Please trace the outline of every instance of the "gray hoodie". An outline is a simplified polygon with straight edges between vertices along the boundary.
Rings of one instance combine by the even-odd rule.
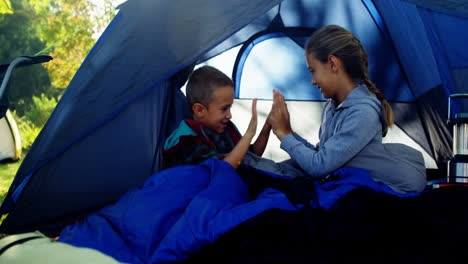
[[[380,102],[376,97],[364,84],[360,84],[350,92],[344,102],[337,106],[330,99],[325,105],[322,115],[322,120],[319,133],[319,142],[315,147],[297,134],[285,136],[280,145],[302,169],[314,178],[322,178],[342,167],[354,167],[366,169],[376,181],[381,181],[399,192],[423,191],[426,183],[424,160],[420,152],[402,144],[382,144],[382,123],[385,122]],[[389,166],[394,169],[389,171]]]

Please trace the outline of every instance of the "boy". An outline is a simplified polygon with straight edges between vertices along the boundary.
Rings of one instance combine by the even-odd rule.
[[[243,137],[230,120],[232,116],[230,110],[234,100],[234,88],[232,80],[222,72],[211,66],[204,66],[191,73],[186,88],[187,101],[192,113],[192,119],[186,119],[182,121],[177,129],[167,139],[164,146],[163,155],[167,166],[171,167],[184,164],[198,164],[209,158],[222,159],[227,162],[235,169],[240,165],[242,160],[249,149],[259,157],[263,154],[271,131],[271,127],[267,119],[255,143],[251,147],[250,144],[256,132],[257,127],[256,98],[252,104],[252,117],[246,132]]]

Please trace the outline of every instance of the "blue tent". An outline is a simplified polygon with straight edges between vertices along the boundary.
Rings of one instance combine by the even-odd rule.
[[[72,221],[115,201],[128,190],[141,186],[145,179],[162,168],[160,149],[164,140],[185,114],[183,95],[180,90],[195,64],[209,61],[235,48],[239,50],[232,68],[237,98],[271,98],[271,86],[284,92],[289,100],[324,101],[318,92],[310,88],[310,77],[303,61],[301,50],[305,41],[315,29],[328,24],[338,24],[354,33],[362,42],[370,57],[370,77],[392,104],[397,125],[435,160],[441,173],[451,156],[452,135],[447,122],[447,98],[451,93],[467,92],[468,70],[468,5],[464,1],[400,0],[254,0],[218,1],[213,0],[171,1],[130,0],[121,5],[118,13],[92,49],[70,83],[54,111],[25,158],[0,209],[0,214],[9,214],[0,227],[0,233],[15,233],[33,230],[57,230],[68,221]],[[284,53],[293,56],[286,59],[290,65],[282,64],[279,53],[265,52],[269,55],[257,68],[255,74],[246,70],[258,46],[282,48]],[[268,77],[262,87],[269,89],[251,89],[249,76],[262,74]],[[292,82],[296,88],[289,90]]]

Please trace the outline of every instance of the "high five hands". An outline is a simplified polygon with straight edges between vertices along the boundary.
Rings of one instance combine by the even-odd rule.
[[[274,89],[273,92],[273,102],[271,110],[267,118],[266,125],[270,126],[273,132],[278,138],[280,141],[288,134],[294,134],[290,122],[290,117],[286,103],[283,95],[279,91]],[[257,111],[256,109],[257,99],[252,100],[252,116],[249,125],[245,134],[245,136],[252,138],[254,137],[257,130]]]
[[[277,136],[280,141],[288,134],[294,134],[293,130],[292,130],[290,122],[290,118],[286,103],[283,95],[279,91],[274,89],[273,92],[273,102],[271,111],[269,115],[269,121],[272,128],[273,133]]]
[[[255,136],[257,128],[257,122],[258,124],[257,117],[257,109],[256,111],[257,98],[255,98],[252,102],[252,116],[246,132],[245,135],[246,136],[253,138]]]

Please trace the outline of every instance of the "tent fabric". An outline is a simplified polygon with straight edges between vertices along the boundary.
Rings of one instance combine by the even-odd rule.
[[[442,100],[439,98],[445,98],[445,92],[441,84],[439,86],[422,95],[416,103],[418,106],[426,133],[430,135],[430,138],[436,138],[439,140],[433,140],[429,142],[431,145],[432,151],[436,160],[448,160],[453,156],[451,147],[452,145],[452,131],[448,124],[447,124],[448,100]]]
[[[10,84],[10,79],[13,69],[39,63],[43,63],[52,60],[52,57],[43,55],[45,56],[23,56],[19,57],[14,60],[9,64],[4,64],[0,65],[0,84],[1,82],[0,89],[0,118],[2,118],[5,114],[8,109],[9,105],[8,98],[8,91]]]
[[[10,213],[12,219],[18,217],[25,220],[23,226],[13,224],[18,227],[14,232],[21,232],[24,227],[39,222],[46,214],[52,223],[57,222],[68,221],[68,212],[71,207],[82,215],[97,209],[110,201],[115,201],[130,188],[135,188],[141,185],[148,176],[158,171],[162,156],[157,146],[166,136],[166,130],[171,131],[172,127],[165,123],[170,117],[174,121],[183,119],[183,115],[171,110],[171,106],[177,103],[176,95],[171,94],[178,86],[175,76],[169,80],[164,82],[145,96],[141,98],[119,113],[117,120],[103,124],[93,133],[75,143],[73,148],[68,148],[65,155],[59,155],[54,162],[47,163],[41,167],[41,172],[50,177],[47,183],[38,178],[29,178],[40,182],[33,184],[24,185],[23,191],[33,196],[40,204],[23,203],[27,197],[19,195],[18,187],[8,198],[15,199],[20,206]],[[57,205],[57,191],[62,195],[75,195],[83,198],[77,199],[67,199]],[[44,232],[62,227],[53,226],[45,228]],[[87,150],[90,146],[100,146],[91,152]],[[31,210],[42,212],[38,215],[30,215]],[[165,112],[175,112],[171,115],[161,116]],[[123,146],[118,142],[126,141],[130,143]],[[9,225],[9,219],[5,219],[4,224]],[[96,178],[88,181],[87,177]],[[188,73],[184,73],[184,81]],[[167,105],[163,102],[172,102]],[[121,137],[122,132],[126,137]],[[115,175],[127,175],[121,177]],[[117,159],[120,164],[116,164]]]
[[[417,5],[426,8],[439,12],[457,16],[468,17],[468,3],[464,0],[448,0],[444,1],[430,0],[404,0]]]
[[[182,86],[195,62],[205,61],[242,44],[253,35],[272,26],[288,28],[300,27],[317,28],[329,24],[338,24],[350,30],[361,40],[370,57],[370,77],[393,103],[413,105],[406,107],[397,107],[398,112],[416,108],[413,114],[406,112],[395,113],[396,123],[434,157],[440,166],[446,163],[451,154],[451,132],[445,121],[446,107],[439,102],[453,92],[465,92],[467,88],[462,85],[467,73],[464,59],[468,51],[462,47],[466,37],[466,27],[459,27],[457,36],[446,30],[454,24],[466,25],[466,19],[462,12],[450,7],[451,0],[437,5],[456,13],[443,12],[433,7],[434,1],[379,0],[372,1],[381,17],[388,35],[375,22],[375,18],[362,1],[330,0],[274,0],[240,0],[223,2],[211,0],[175,1],[156,1],[130,0],[121,5],[119,12],[93,48],[70,83],[54,111],[25,158],[0,209],[1,214],[10,213],[0,227],[0,232],[10,233],[35,230],[50,225],[59,225],[70,219],[85,215],[115,201],[127,191],[143,184],[144,180],[162,167],[159,151],[163,140],[178,122],[177,116],[185,114],[183,97],[177,89]],[[299,37],[290,35],[296,44],[300,42]]]
[[[432,148],[431,144],[426,135],[427,132],[422,121],[420,121],[424,118],[420,115],[422,114],[417,105],[412,103],[402,103],[392,102],[390,104],[392,108],[394,115],[394,119],[397,124],[401,127],[403,131],[409,135],[413,135],[410,137],[416,142],[428,153],[433,153],[434,149]]]
[[[163,138],[165,125],[178,121],[168,119],[174,105],[170,103],[180,85],[175,85],[166,79],[195,61],[198,56],[274,6],[279,1],[237,1],[224,4],[211,0],[193,2],[177,1],[168,2],[135,0],[124,3],[119,13],[78,70],[20,167],[2,207],[0,213],[4,214],[17,205],[17,210],[8,218],[24,217],[26,226],[36,222],[46,216],[51,221],[59,216],[65,217],[71,208],[75,212],[102,206],[106,203],[117,200],[128,189],[140,185],[150,175],[161,167],[158,147]],[[71,193],[88,199],[72,199],[57,207],[48,206],[64,200],[49,193],[57,194],[56,189],[63,196]],[[18,195],[24,191],[32,193],[43,206],[29,206],[28,197]],[[49,175],[56,179],[45,182],[34,175]],[[42,211],[35,217],[27,217],[29,210]],[[1,226],[11,225],[20,227],[18,222],[14,223],[5,220]],[[155,10],[164,10],[160,17],[154,14]],[[70,166],[69,161],[76,165]]]
[[[468,40],[468,36],[464,34],[459,34],[457,29],[462,28],[468,27],[468,19],[448,15],[435,12],[424,11],[427,12],[430,20],[425,23],[433,22],[433,26],[432,28],[436,31],[441,43],[441,47],[443,52],[447,54],[447,58],[450,68],[464,68],[468,67],[468,52],[466,52],[466,44]]]
[[[6,118],[1,118],[0,121],[0,136],[1,140],[0,145],[0,160],[2,160],[10,158],[16,156],[15,153],[16,151],[14,142],[15,142],[13,135],[13,132],[10,127]]]
[[[417,7],[404,1],[382,1],[378,0],[373,2],[375,3],[379,11],[384,18],[396,50],[398,51],[399,59],[404,69],[414,93],[418,97],[428,90],[439,85],[441,81],[436,61],[433,54],[432,48],[428,39],[423,22],[418,13]],[[414,67],[414,65],[425,65],[422,68]]]
[[[468,68],[463,68],[461,69],[453,69],[452,68],[451,73],[454,83],[455,87],[457,87],[457,90],[461,93],[466,93],[466,89],[464,89],[462,88],[467,86],[466,85],[468,82]]]
[[[32,148],[32,153],[20,168],[20,174],[27,174],[39,168],[38,164],[42,164],[62,152],[66,146],[84,136],[111,118],[128,105],[169,77],[194,61],[197,56],[213,46],[276,4],[278,1],[264,1],[253,3],[246,1],[220,5],[212,1],[201,1],[188,4],[183,1],[161,2],[152,2],[138,0],[127,2],[121,9],[113,24],[109,27],[75,75],[50,118],[51,120],[60,119],[47,123]],[[164,10],[164,16],[154,16],[154,10]],[[213,7],[211,16],[199,17],[200,13],[208,14]],[[152,29],[163,32],[147,32]],[[168,37],[160,38],[161,33]],[[79,102],[75,101],[76,96],[80,98]],[[182,10],[191,11],[183,14]],[[216,24],[208,23],[217,20]],[[151,58],[151,62],[144,59]]]
[[[404,75],[399,67],[397,58],[392,49],[391,44],[375,24],[366,7],[359,1],[352,1],[330,0],[325,5],[323,1],[283,1],[279,8],[279,15],[283,23],[282,27],[275,27],[274,31],[265,33],[277,33],[271,36],[259,36],[257,40],[253,40],[247,49],[242,49],[241,52],[255,51],[255,45],[261,45],[273,37],[282,36],[281,31],[291,37],[301,37],[306,30],[293,32],[289,29],[299,27],[308,28],[309,32],[324,25],[331,24],[338,24],[353,32],[361,41],[369,55],[370,77],[379,89],[383,91],[389,100],[403,102],[414,101],[415,97],[409,87]],[[257,56],[248,56],[246,64],[250,62],[258,67],[257,73],[252,68],[248,69],[248,79],[239,80],[239,76],[233,76],[237,83],[241,83],[242,87],[236,87],[236,93],[240,88],[239,98],[251,98],[253,87],[259,86],[257,98],[271,99],[271,87],[276,88],[287,94],[286,99],[297,100],[302,96],[301,100],[324,100],[318,93],[304,96],[304,92],[295,94],[286,88],[295,82],[288,79],[297,78],[304,81],[298,84],[302,86],[299,90],[310,89],[310,76],[304,63],[303,51],[285,50],[283,53],[300,54],[287,62],[286,67],[281,61],[276,64],[271,63],[272,57],[263,55],[260,61]],[[242,74],[244,63],[237,63],[234,70],[237,75]],[[277,73],[281,71],[282,66],[284,72],[284,78],[280,78]],[[258,77],[264,75],[268,82],[263,83]],[[278,45],[268,47],[274,53],[276,47]],[[262,87],[270,87],[269,91],[263,92]],[[270,80],[271,76],[278,76],[278,80]],[[287,42],[283,47],[293,49]],[[247,90],[247,95],[242,97],[243,89]],[[270,12],[263,16],[271,16]],[[312,12],[317,15],[307,15]],[[262,67],[256,65],[261,63]]]
[[[278,1],[264,1],[253,3],[246,1],[220,5],[212,1],[187,2],[182,1],[162,2],[152,2],[137,0],[122,5],[119,14],[115,19],[117,25],[113,24],[106,31],[86,59],[70,83],[61,100],[57,106],[49,119],[54,120],[57,114],[59,121],[48,122],[35,142],[31,156],[20,169],[20,173],[28,174],[27,167],[29,171],[38,169],[38,164],[45,162],[63,151],[64,147],[84,136],[115,115],[124,108],[163,81],[194,61],[201,54],[258,16],[275,5]],[[164,10],[164,16],[154,16],[154,10]],[[209,10],[214,7],[210,16],[199,17],[200,13],[209,14]],[[149,29],[163,30],[161,32],[148,32]],[[79,102],[72,103],[76,97],[80,98]],[[153,58],[142,65],[146,58]],[[160,33],[168,36],[160,39]],[[190,13],[182,13],[183,10],[190,10]],[[216,24],[208,23],[217,20]],[[75,119],[75,114],[81,118]]]
[[[206,52],[199,57],[199,62],[203,62],[217,56],[234,47],[241,45],[252,36],[257,33],[265,30],[270,27],[271,22],[278,13],[281,4],[276,5],[278,6],[272,8],[264,14],[256,18],[231,36],[223,41],[219,44]],[[278,4],[282,1],[277,1]]]
[[[21,154],[21,140],[18,128],[15,121],[8,110],[3,118],[0,118],[0,160],[10,159],[15,161],[19,159]]]
[[[468,53],[463,45],[466,35],[460,32],[454,33],[453,28],[461,29],[467,23],[468,19],[458,16],[451,16],[410,3],[412,1],[385,1],[377,0],[373,1],[384,18],[394,44],[398,53],[399,58],[414,92],[417,97],[417,105],[426,134],[432,147],[432,153],[437,162],[443,167],[452,155],[451,147],[452,143],[451,129],[444,119],[447,115],[447,99],[450,94],[467,91],[460,81],[466,78],[462,73],[455,80],[453,73],[459,67],[464,67]],[[407,127],[406,131],[413,129]],[[452,3],[447,3],[448,8]],[[441,101],[440,98],[447,98]],[[390,19],[396,17],[400,19]]]

